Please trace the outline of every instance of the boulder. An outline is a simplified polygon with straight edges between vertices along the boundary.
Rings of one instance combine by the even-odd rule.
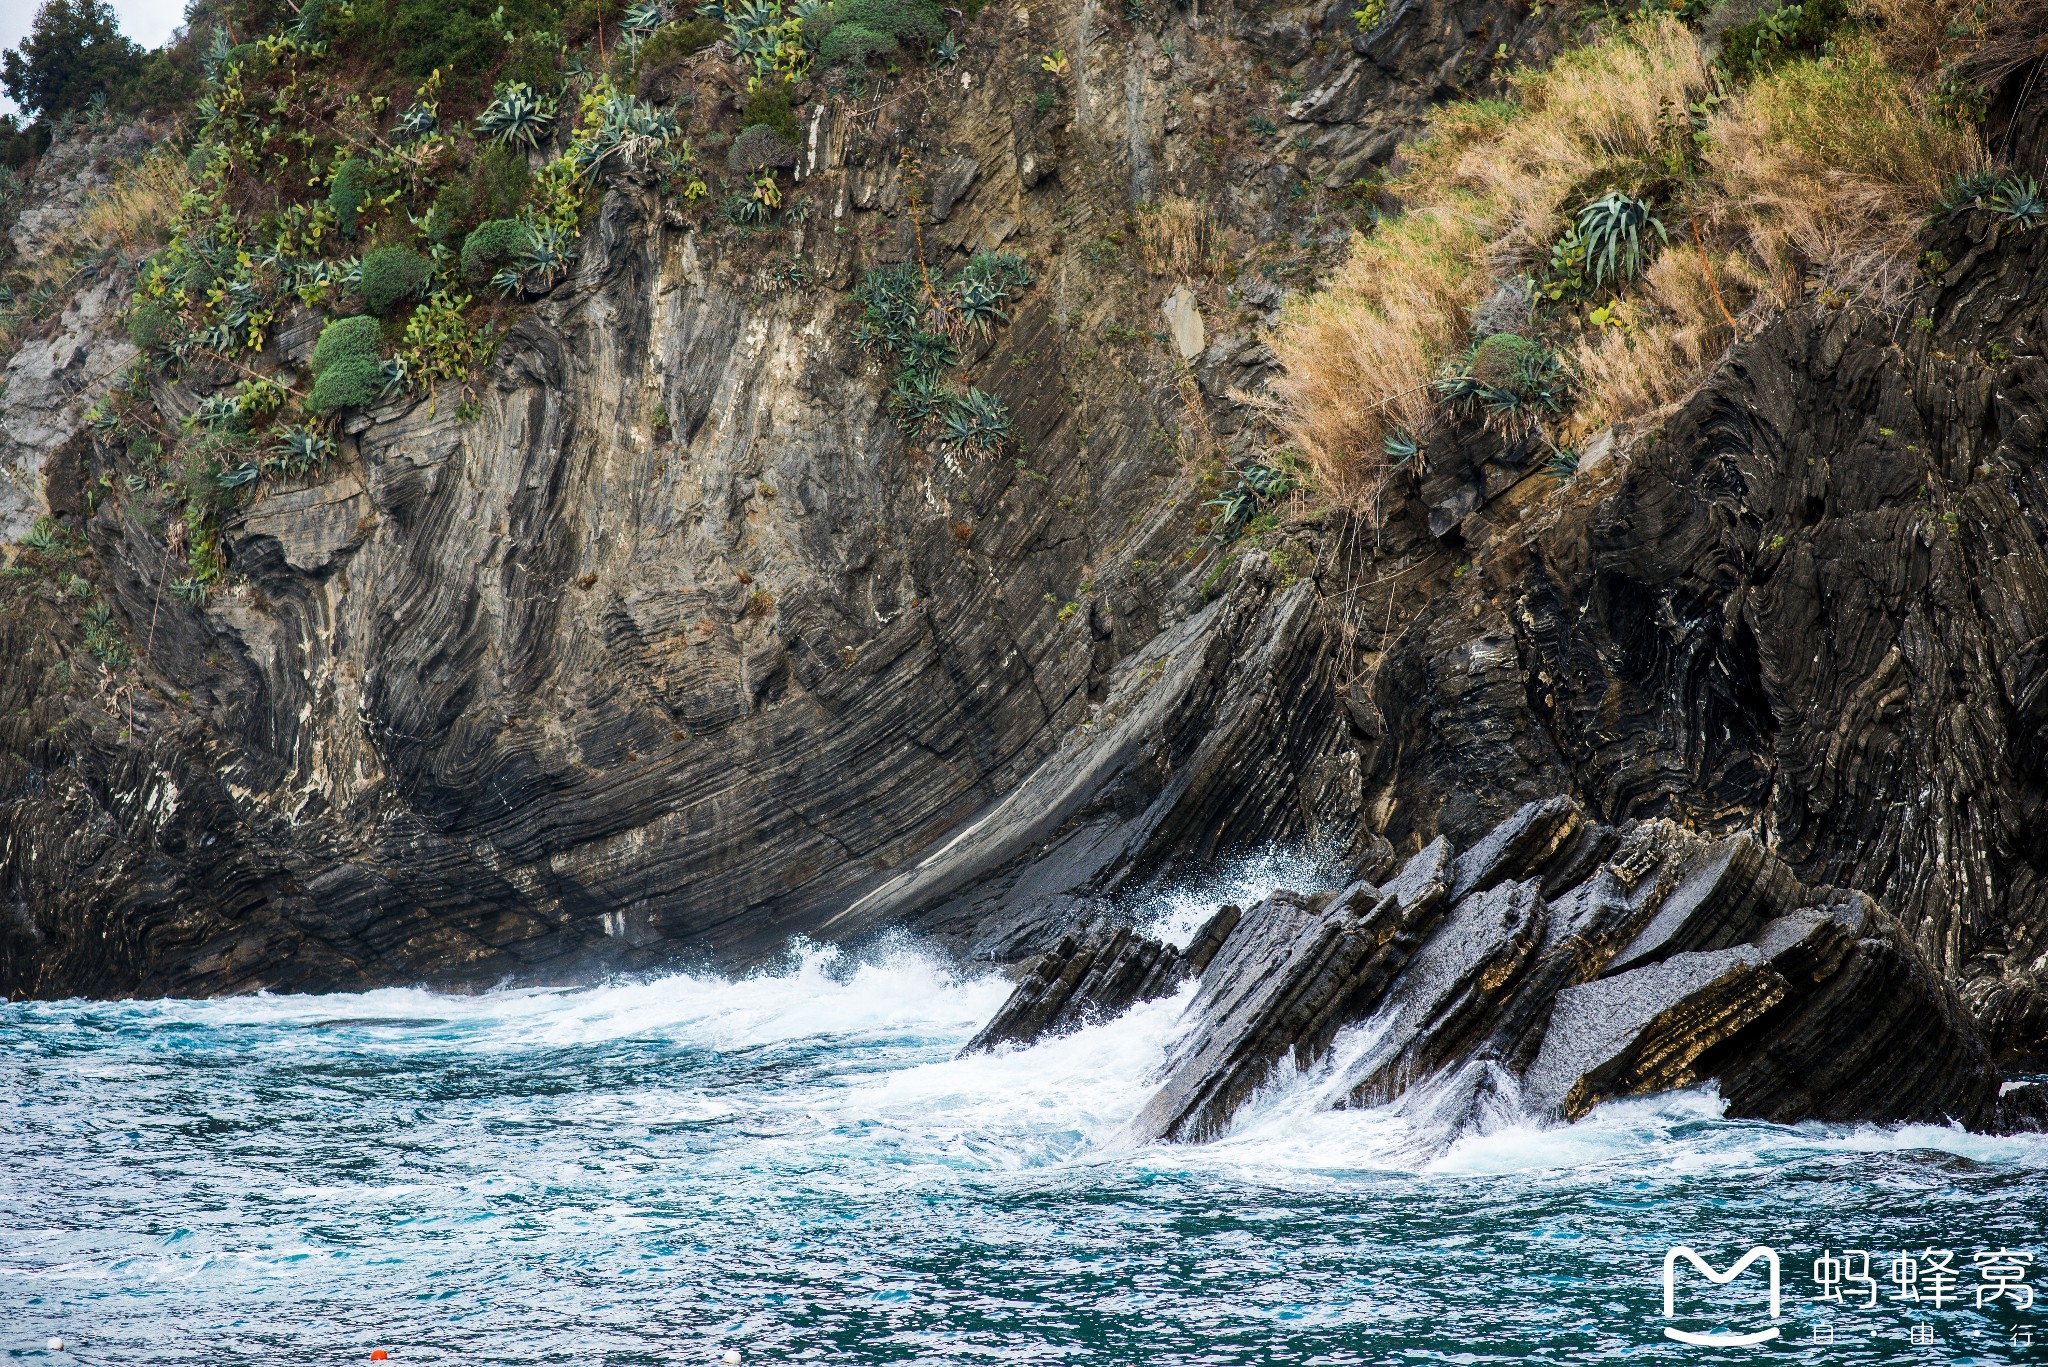
[[[1195,1024],[1165,1065],[1162,1084],[1129,1127],[1127,1136],[1141,1143],[1159,1139],[1200,1140],[1222,1132],[1242,1101],[1263,1085],[1284,1060],[1304,1068],[1321,1058],[1340,1029],[1371,1011],[1420,943],[1429,935],[1448,898],[1452,869],[1448,842],[1437,842],[1413,857],[1384,890],[1359,881],[1331,899],[1307,899],[1281,891],[1251,909],[1210,966],[1188,1011]]]

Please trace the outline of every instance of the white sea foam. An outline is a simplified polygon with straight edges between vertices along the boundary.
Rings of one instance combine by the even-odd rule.
[[[1335,860],[1311,851],[1270,846],[1254,853],[1228,860],[1203,877],[1166,885],[1153,892],[1136,910],[1135,919],[1147,934],[1181,948],[1221,906],[1231,902],[1246,908],[1281,888],[1304,893],[1333,889],[1344,881],[1345,873]]]
[[[995,974],[963,974],[905,939],[896,939],[858,956],[832,946],[794,941],[783,965],[734,978],[708,973],[682,973],[573,989],[503,989],[462,996],[408,987],[326,995],[256,995],[208,1000],[136,1003],[129,1007],[163,1020],[217,1027],[244,1025],[328,1027],[376,1032],[386,1026],[433,1039],[436,1025],[477,1035],[482,1046],[561,1046],[650,1037],[726,1051],[809,1037],[858,1037],[892,1033],[962,1038],[993,1014],[1011,988]]]
[[[1012,986],[998,975],[965,973],[902,937],[859,954],[798,941],[780,966],[734,978],[694,972],[573,989],[507,989],[462,996],[402,988],[350,994],[125,1003],[103,1007],[164,1024],[282,1027],[270,1049],[302,1050],[332,1037],[336,1049],[376,1046],[493,1052],[654,1040],[729,1054],[803,1039],[870,1047],[842,1068],[754,1098],[682,1088],[563,1100],[562,1111],[590,1121],[601,1111],[633,1124],[763,1123],[789,1144],[837,1134],[841,1148],[889,1147],[902,1158],[1000,1170],[1070,1163],[1131,1163],[1150,1170],[1199,1170],[1263,1182],[1327,1182],[1357,1173],[1568,1175],[1611,1162],[1676,1173],[1780,1163],[1790,1154],[1934,1151],[1991,1164],[2048,1167],[2048,1136],[1979,1136],[1951,1126],[1781,1126],[1724,1120],[1724,1104],[1711,1088],[1605,1104],[1572,1126],[1539,1122],[1519,1113],[1511,1077],[1464,1073],[1423,1083],[1391,1106],[1340,1110],[1342,1081],[1380,1041],[1382,1021],[1347,1028],[1316,1067],[1283,1071],[1244,1106],[1227,1134],[1205,1145],[1159,1145],[1131,1154],[1116,1138],[1158,1084],[1160,1068],[1182,1029],[1193,986],[1109,1021],[1026,1048],[955,1058],[952,1053],[999,1008]],[[1160,896],[1153,926],[1188,934],[1223,901],[1251,902],[1275,886],[1327,886],[1330,871],[1308,858],[1275,852],[1236,864],[1221,880]]]

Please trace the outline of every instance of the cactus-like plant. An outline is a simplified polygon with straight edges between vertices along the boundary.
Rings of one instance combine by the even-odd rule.
[[[1611,282],[1619,285],[1639,275],[1647,261],[1649,235],[1653,232],[1660,241],[1668,241],[1668,234],[1647,203],[1619,191],[1610,191],[1581,207],[1576,216],[1576,230],[1584,243],[1586,268],[1595,287]]]
[[[524,82],[515,81],[499,85],[490,104],[476,116],[475,126],[478,131],[503,144],[536,148],[556,117],[556,105],[552,98],[541,94]]]
[[[2048,205],[2036,180],[2029,177],[2009,177],[1999,182],[1986,202],[1987,207],[2021,228],[2033,228],[2048,219]]]

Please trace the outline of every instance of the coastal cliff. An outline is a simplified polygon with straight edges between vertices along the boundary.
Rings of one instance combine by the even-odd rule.
[[[2048,1049],[2048,824],[2048,491],[2042,488],[2048,238],[1976,209],[1934,223],[1904,312],[1816,290],[1731,342],[1702,384],[1654,420],[1586,441],[1568,473],[1480,421],[1452,422],[1366,506],[1281,494],[1248,529],[1226,504],[1275,435],[1268,333],[1382,211],[1381,175],[1437,105],[1500,91],[1512,65],[1544,63],[1571,40],[1563,17],[1498,5],[1104,10],[1089,0],[963,15],[956,60],[804,105],[778,216],[765,227],[688,210],[624,158],[600,176],[572,268],[528,291],[469,382],[409,387],[341,412],[319,468],[262,476],[190,532],[156,495],[160,475],[98,402],[120,373],[168,428],[255,373],[305,372],[332,307],[288,303],[244,361],[142,369],[123,313],[154,248],[98,242],[84,272],[16,322],[0,419],[12,561],[0,621],[0,993],[36,996],[186,994],[564,979],[695,958],[745,964],[799,934],[846,942],[901,925],[976,959],[1018,963],[1167,874],[1270,842],[1312,844],[1349,867],[1412,857],[1440,837],[1464,849],[1532,801],[1568,797],[1589,821],[1756,840],[1797,879],[1874,898],[1901,953],[1937,977],[1999,1064]],[[1030,275],[959,349],[957,376],[1008,414],[1001,447],[961,455],[907,436],[856,294],[878,268],[956,274],[981,252],[1014,254]],[[130,163],[149,139],[80,127],[46,153],[12,228],[22,258],[83,231],[92,168]],[[745,97],[732,55],[714,44],[664,95],[729,136]],[[2038,105],[1993,110],[2011,165],[2042,162]],[[195,546],[211,535],[224,570],[193,590]]]

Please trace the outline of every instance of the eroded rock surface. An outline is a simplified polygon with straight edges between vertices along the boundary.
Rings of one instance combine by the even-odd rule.
[[[1360,880],[1332,897],[1279,892],[1240,915],[1231,907],[1200,941],[1210,958],[1156,1091],[1126,1130],[1133,1141],[1205,1139],[1226,1131],[1248,1097],[1291,1072],[1337,1062],[1332,1105],[1382,1106],[1418,1093],[1447,1134],[1507,1097],[1517,1113],[1571,1121],[1602,1101],[1716,1082],[1731,1114],[1778,1121],[1956,1121],[1975,1127],[2029,1127],[2040,1107],[2031,1091],[2004,1102],[1985,1043],[1960,1002],[1890,915],[1861,893],[1803,886],[1779,857],[1748,833],[1711,841],[1664,822],[1635,823],[1582,843],[1589,822],[1571,800],[1529,803],[1461,856],[1439,838],[1379,888]],[[1082,997],[1097,1020],[1110,1002],[1163,995],[1174,951],[1121,930],[1064,940],[1013,996],[982,1038],[1029,1039],[1027,1025]],[[1587,848],[1609,852],[1595,868],[1582,867]],[[1145,987],[1076,990],[1113,980]]]

